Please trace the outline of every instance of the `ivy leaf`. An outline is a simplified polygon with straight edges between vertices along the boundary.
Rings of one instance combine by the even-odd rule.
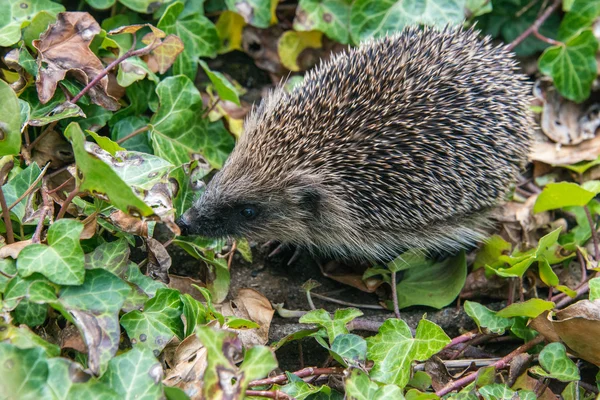
[[[589,286],[590,290],[589,299],[590,301],[594,301],[600,299],[600,278],[594,278],[589,281]]]
[[[206,120],[198,117],[202,104],[200,94],[190,79],[182,75],[166,78],[157,86],[156,91],[160,100],[160,108],[151,120],[151,137],[156,155],[168,161],[177,166],[187,163],[197,154],[204,154],[213,167],[221,167],[223,160],[223,137],[228,136],[232,148],[233,138],[226,132],[211,132]]]
[[[21,251],[17,260],[17,268],[21,276],[26,277],[36,272],[43,274],[52,282],[62,285],[75,285],[82,284],[85,272],[84,263],[84,254],[80,244],[79,237],[83,229],[83,224],[76,220],[70,219],[60,219],[50,226],[47,237],[48,245],[40,244],[32,244],[26,247]]]
[[[73,317],[73,321],[80,331],[88,349],[88,365],[94,374],[99,375],[105,370],[110,360],[116,353],[119,347],[120,329],[118,315],[131,289],[126,283],[111,273],[103,269],[93,269],[86,272],[84,284],[80,286],[64,287],[59,296],[59,303]]]
[[[558,34],[558,38],[561,42],[572,38],[578,35],[583,30],[589,28],[597,17],[600,16],[600,2],[596,1],[582,0],[574,0],[569,12],[564,17],[559,27]]]
[[[102,268],[122,278],[123,278],[127,270],[129,261],[130,249],[126,239],[122,238],[112,242],[104,242],[91,252],[85,255],[85,265],[86,269]]]
[[[277,22],[275,11],[279,0],[224,0],[229,10],[234,11],[241,15],[247,23],[259,28],[267,28],[271,25]]]
[[[219,51],[219,53],[224,53],[235,50],[243,51],[242,44],[242,35],[243,29],[246,24],[244,18],[237,13],[229,10],[225,10],[220,14],[216,23],[216,27],[221,44]]]
[[[537,298],[533,298],[524,302],[514,303],[497,312],[495,316],[503,318],[508,318],[520,316],[525,316],[531,318],[535,318],[545,311],[553,309],[555,305],[553,302]]]
[[[64,358],[56,358],[48,359],[49,374],[48,377],[48,385],[52,390],[56,399],[78,399],[95,400],[114,399],[119,398],[117,394],[105,384],[94,378],[89,379],[89,375],[85,373],[80,365]]]
[[[77,166],[83,176],[80,182],[80,190],[103,194],[109,199],[110,203],[119,209],[127,213],[139,216],[149,216],[154,214],[154,210],[137,197],[130,186],[122,180],[110,166],[93,154],[88,153],[85,148],[85,138],[81,129],[77,123],[72,123],[65,129],[65,135],[72,143]]]
[[[180,17],[184,8],[184,4],[180,2],[176,2],[168,6],[158,23],[157,27],[165,32],[169,34],[173,34],[180,38],[184,45],[184,51],[175,61],[173,65],[173,72],[175,75],[182,74],[193,80],[195,79],[198,66],[197,64],[199,57],[214,57],[220,45],[218,34],[215,26],[209,19],[199,13],[190,14],[186,16]]]
[[[589,201],[595,197],[595,193],[587,190],[575,183],[568,182],[549,183],[539,195],[534,206],[534,213],[572,206],[585,206]]]
[[[354,334],[341,334],[336,337],[331,345],[331,350],[337,357],[336,359],[341,360],[343,365],[350,366],[356,366],[365,365],[366,361],[367,344],[364,338]]]
[[[65,10],[63,6],[52,1],[48,0],[8,0],[8,3],[3,6],[3,15],[0,19],[0,47],[7,47],[11,46],[19,41],[21,37],[21,30],[24,26],[28,25],[30,20],[40,11],[45,11],[53,15]]]
[[[59,346],[47,342],[27,327],[22,325],[18,327],[0,320],[0,342],[10,343],[20,349],[41,348],[48,357],[58,357],[60,354],[60,350]]]
[[[168,0],[119,0],[119,2],[127,7],[132,10],[139,13],[146,14],[151,14],[158,10],[162,5],[169,2]]]
[[[369,400],[373,399],[384,400],[404,400],[401,388],[395,385],[384,385],[380,387],[377,383],[373,382],[366,373],[359,369],[353,369],[349,377],[345,380],[346,398],[349,400]]]
[[[282,64],[291,71],[300,71],[301,69],[297,61],[298,56],[307,48],[321,48],[322,33],[317,31],[304,32],[286,31],[279,39],[277,44],[278,48],[278,53]]]
[[[143,348],[134,347],[133,349],[122,354],[110,360],[109,365],[105,373],[100,380],[105,383],[118,394],[120,399],[124,400],[157,399],[163,398],[163,386],[161,381],[163,377],[163,370],[161,365],[150,350]]]
[[[352,3],[345,0],[300,0],[296,9],[296,16],[294,20],[294,29],[298,31],[308,31],[317,30],[323,33],[331,39],[344,44],[350,43],[350,12]]]
[[[26,168],[20,172],[8,182],[1,187],[5,196],[6,202],[9,207],[32,186],[35,181],[40,175],[41,171],[37,164],[33,162]],[[12,216],[13,216],[21,223],[23,223],[26,215],[26,205],[31,195],[26,197],[13,207],[10,211]],[[37,188],[41,187],[41,181],[34,186]],[[27,221],[27,223],[37,223],[37,219],[33,221]]]
[[[406,271],[402,280],[397,285],[398,302],[400,308],[404,308],[414,305],[424,305],[434,307],[440,309],[454,301],[461,291],[466,279],[467,269],[465,252],[461,251],[458,255],[441,261],[427,260],[421,254],[419,261],[415,264],[411,263],[411,267]]]
[[[492,265],[498,262],[498,258],[506,252],[511,251],[512,245],[507,242],[499,235],[495,235],[485,240],[484,244],[477,253],[476,257],[473,264],[473,269],[478,269],[486,266],[487,265]]]
[[[539,361],[541,368],[539,367],[531,370],[536,374],[560,380],[560,381],[565,382],[577,381],[581,379],[577,365],[567,356],[565,347],[562,343],[557,342],[546,345],[539,355]]]
[[[366,339],[368,347],[367,355],[369,359],[374,361],[374,366],[370,374],[373,379],[386,384],[393,384],[403,387],[407,384],[410,378],[410,366],[413,361],[424,361],[443,349],[446,345],[450,343],[450,339],[439,326],[422,318],[417,327],[414,339],[405,321],[397,319],[387,319],[380,328],[378,335]]]
[[[590,94],[593,81],[597,74],[597,64],[595,56],[598,47],[598,43],[591,30],[585,30],[578,35],[559,45],[550,47],[544,51],[538,62],[540,71],[544,74],[552,77],[555,85],[559,91],[564,97],[577,102],[581,102],[588,98]]]
[[[443,26],[447,24],[460,24],[464,18],[465,0],[432,0],[425,2],[418,0],[383,0],[375,2],[371,0],[357,0],[352,4],[350,19],[350,33],[354,42],[358,43],[372,37],[380,37],[389,33],[401,31],[405,27],[409,25],[432,25]]]
[[[117,141],[127,136],[137,130],[145,127],[148,125],[149,119],[146,117],[130,116],[119,120],[113,127],[111,131],[111,137],[113,141]],[[149,154],[153,154],[153,150],[150,144],[149,132],[145,132],[126,140],[119,145],[123,146],[126,150],[141,152]]]
[[[504,384],[491,384],[478,389],[479,394],[483,397],[484,400],[511,400],[517,398],[521,400],[535,400],[537,398],[533,392],[525,390],[514,391]]]
[[[346,325],[354,319],[364,314],[361,311],[354,308],[347,308],[345,309],[337,309],[334,315],[334,319],[332,320],[328,312],[322,309],[309,311],[299,319],[299,323],[312,324],[316,324],[324,328],[327,332],[329,343],[333,343],[337,336],[343,334],[348,334],[349,332]]]
[[[509,328],[513,325],[514,321],[511,319],[498,316],[497,313],[478,303],[470,301],[465,301],[464,306],[465,311],[475,322],[480,330],[482,327],[487,329],[490,332],[498,334],[504,334],[505,330]]]
[[[199,60],[201,66],[209,78],[211,82],[214,86],[221,100],[230,101],[240,106],[239,96],[237,91],[233,84],[222,74],[218,72],[211,71],[205,61]]]
[[[38,348],[20,349],[13,345],[5,342],[0,342],[0,386],[3,392],[3,396],[8,394],[15,399],[41,399],[52,398],[52,394],[46,383],[48,376],[48,368],[46,354],[42,348]]]
[[[253,380],[265,377],[278,366],[278,364],[272,351],[267,346],[254,346],[247,350],[244,355],[244,360],[240,366],[240,370],[243,374],[244,379],[241,384],[244,390],[249,382]]]
[[[120,321],[135,348],[140,347],[153,350],[157,356],[175,335],[179,338],[183,338],[184,328],[183,323],[180,317],[182,313],[182,304],[179,292],[175,290],[166,288],[157,290],[156,296],[146,302],[143,312],[136,310],[130,312],[122,316]]]
[[[0,107],[0,156],[12,155],[16,155],[20,153],[21,141],[21,123],[20,106],[18,98],[12,88],[4,81],[0,79],[0,100],[2,103],[2,107]]]
[[[316,386],[307,383],[296,375],[286,372],[288,383],[278,389],[287,394],[291,397],[298,400],[304,400],[310,396],[320,394],[314,399],[331,399],[337,397],[332,397],[332,389],[326,385]],[[339,399],[344,398],[340,394]]]

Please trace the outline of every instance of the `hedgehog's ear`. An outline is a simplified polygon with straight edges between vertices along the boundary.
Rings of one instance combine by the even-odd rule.
[[[316,215],[319,211],[321,202],[323,198],[323,193],[320,184],[306,176],[295,177],[293,182],[288,187],[288,192],[291,196],[294,203],[307,212]]]

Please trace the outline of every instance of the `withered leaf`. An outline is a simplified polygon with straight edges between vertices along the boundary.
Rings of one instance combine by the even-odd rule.
[[[151,238],[144,238],[148,249],[148,258],[147,275],[168,284],[169,280],[168,272],[172,261],[170,256],[162,243],[155,239]]]
[[[157,73],[164,74],[172,65],[177,57],[184,49],[184,45],[180,38],[174,35],[168,35],[162,42],[162,44],[157,47],[148,55],[144,59],[151,71]]]
[[[33,41],[33,45],[38,51],[38,57],[37,62],[40,69],[36,82],[36,86],[41,104],[47,103],[54,95],[58,82],[64,79],[68,71],[77,80],[86,85],[100,74],[104,68],[99,58],[90,50],[89,46],[96,34],[100,33],[101,28],[94,18],[87,12],[64,12],[58,14],[56,23],[50,26],[47,31],[42,34],[39,39]],[[107,93],[108,77],[104,76],[98,83],[87,92],[93,102],[98,105],[112,111],[118,110],[120,106],[116,100]]]

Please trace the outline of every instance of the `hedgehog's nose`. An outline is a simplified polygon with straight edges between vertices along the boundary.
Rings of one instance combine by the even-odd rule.
[[[185,214],[176,220],[176,223],[179,227],[181,231],[181,235],[183,236],[187,236],[191,234],[191,227],[188,221],[185,217]]]

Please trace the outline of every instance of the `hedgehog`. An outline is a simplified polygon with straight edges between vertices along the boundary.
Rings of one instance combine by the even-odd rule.
[[[368,41],[357,47],[335,55],[306,74],[303,83],[288,92],[279,87],[266,96],[245,122],[244,133],[222,168],[210,181],[201,197],[178,221],[183,233],[212,237],[244,237],[257,242],[274,240],[338,259],[389,260],[408,249],[421,249],[428,252],[453,251],[471,246],[482,240],[493,224],[492,211],[506,198],[526,163],[532,135],[533,121],[529,111],[531,88],[527,77],[520,72],[513,54],[472,29],[446,27],[442,29],[410,27],[399,33]]]

